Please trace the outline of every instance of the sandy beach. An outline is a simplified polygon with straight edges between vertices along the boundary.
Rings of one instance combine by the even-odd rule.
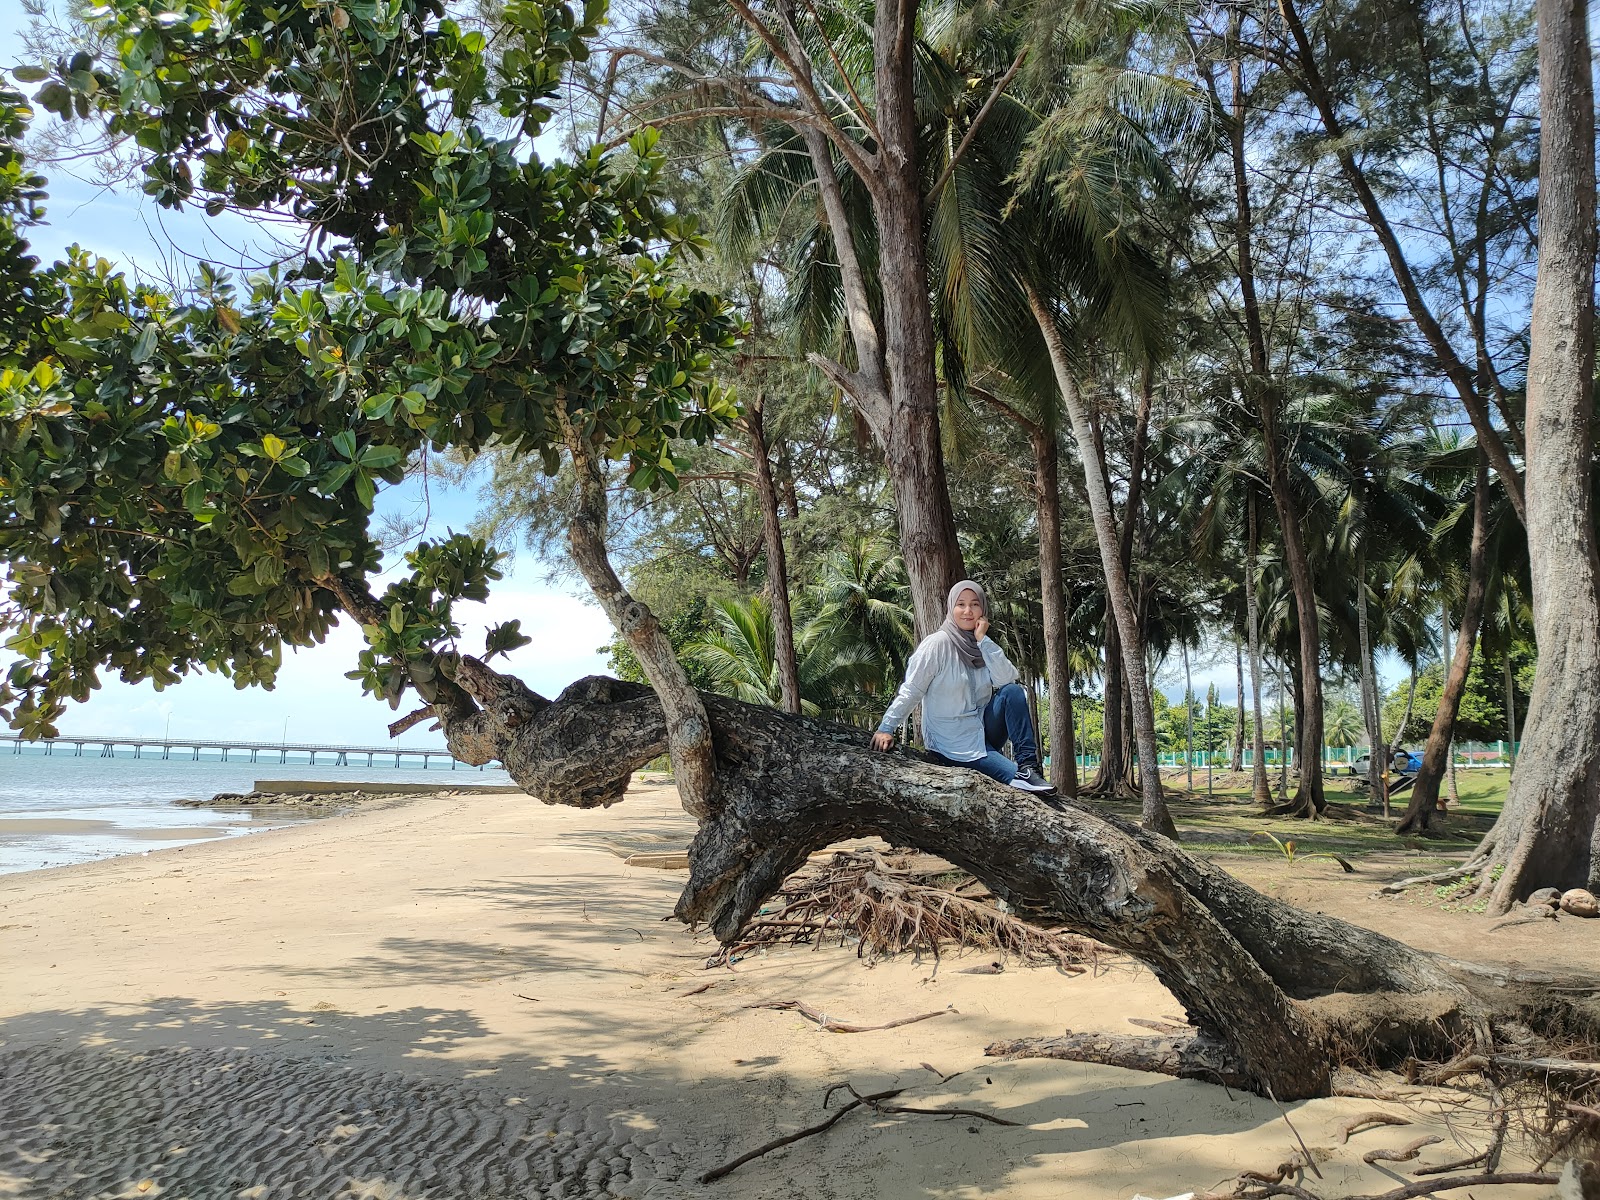
[[[669,919],[684,873],[626,865],[626,853],[682,849],[693,832],[670,787],[638,784],[625,803],[604,812],[550,808],[518,795],[435,796],[229,839],[0,879],[0,1196],[274,1200],[557,1197],[1082,1198],[1166,1197],[1215,1187],[1245,1169],[1271,1171],[1305,1139],[1323,1174],[1306,1185],[1326,1197],[1386,1191],[1411,1178],[1399,1172],[1474,1155],[1486,1141],[1485,1115],[1473,1105],[1336,1099],[1286,1106],[1201,1083],[1078,1064],[986,1059],[988,1042],[1072,1030],[1134,1031],[1128,1020],[1175,1017],[1173,1001],[1140,966],[1115,957],[1077,978],[1042,968],[968,974],[981,957],[891,961],[868,969],[846,948],[780,950],[707,972],[714,943]],[[971,1109],[1019,1123],[1008,1127],[973,1118],[851,1113],[828,1132],[767,1155],[706,1186],[698,1175],[762,1143],[825,1119],[824,1092],[845,1080],[861,1091],[903,1086],[902,1105]],[[945,1015],[883,1032],[828,1034],[797,1014],[749,1006],[798,999],[846,1022],[875,1023],[941,1009]],[[1364,1165],[1361,1154],[1440,1136],[1409,1164]],[[1338,1139],[1340,1124],[1377,1109],[1411,1122]],[[1496,1200],[1548,1195],[1550,1188],[1496,1188]],[[1463,917],[1462,943],[1483,942],[1482,919]],[[1503,1170],[1530,1165],[1511,1152]]]

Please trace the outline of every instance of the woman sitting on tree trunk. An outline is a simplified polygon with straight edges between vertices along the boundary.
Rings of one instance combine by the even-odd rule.
[[[973,769],[1020,790],[1052,796],[1056,793],[1040,771],[1036,737],[1025,690],[1017,683],[1018,673],[999,646],[988,637],[987,600],[982,588],[972,580],[962,580],[949,589],[946,618],[941,627],[921,642],[910,659],[906,677],[872,739],[873,748],[886,751],[893,746],[893,731],[921,701],[923,741],[934,758],[946,765]],[[1017,758],[1014,762],[999,752],[1008,739]]]

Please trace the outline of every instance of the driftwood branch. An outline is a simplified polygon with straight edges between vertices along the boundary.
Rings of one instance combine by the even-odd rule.
[[[1376,1149],[1363,1155],[1362,1161],[1368,1165],[1374,1165],[1380,1162],[1404,1162],[1414,1160],[1425,1146],[1440,1143],[1444,1139],[1437,1135],[1429,1135],[1414,1140],[1401,1149]]]
[[[1409,1119],[1393,1114],[1374,1111],[1353,1117],[1341,1124],[1338,1129],[1338,1142],[1342,1145],[1347,1144],[1350,1137],[1355,1133],[1367,1127],[1408,1125],[1412,1123]]]
[[[729,1174],[737,1168],[766,1154],[809,1137],[825,1132],[851,1111],[856,1108],[899,1095],[904,1089],[896,1088],[862,1096],[857,1094],[855,1099],[847,1103],[826,1120],[797,1132],[770,1141],[755,1149],[701,1175],[699,1181],[703,1184],[713,1182]]]
[[[802,1001],[786,1000],[750,1004],[746,1008],[785,1011],[797,1011],[805,1018],[812,1021],[828,1032],[846,1034],[886,1030],[954,1013],[956,1009],[948,1008],[902,1018],[881,1024],[865,1026],[846,1023],[830,1019],[827,1015]]]

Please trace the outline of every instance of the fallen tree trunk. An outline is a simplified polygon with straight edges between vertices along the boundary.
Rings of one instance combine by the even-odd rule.
[[[971,873],[1028,920],[1085,934],[1145,962],[1182,1005],[1197,1034],[1181,1047],[1163,1051],[1178,1073],[1233,1083],[1284,1099],[1326,1094],[1334,1065],[1492,1052],[1496,1022],[1511,1019],[1536,1028],[1600,1028],[1600,980],[1513,974],[1443,959],[1360,928],[1269,899],[1170,841],[1119,818],[1069,804],[1059,811],[975,773],[869,751],[860,731],[703,693],[716,759],[716,782],[690,853],[691,875],[675,914],[730,941],[812,852],[847,838],[871,835],[936,854]],[[593,807],[621,801],[633,771],[663,752],[668,740],[661,704],[648,688],[597,676],[577,682],[553,703],[467,657],[457,679],[482,710],[442,717],[452,754],[472,764],[498,758],[518,783],[546,803]]]

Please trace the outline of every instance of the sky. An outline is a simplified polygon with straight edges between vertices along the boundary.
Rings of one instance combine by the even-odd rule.
[[[328,744],[374,746],[390,744],[386,726],[397,714],[362,693],[357,683],[345,677],[363,644],[359,629],[347,620],[322,646],[287,652],[275,689],[236,690],[228,679],[209,674],[193,675],[164,690],[109,678],[87,703],[70,708],[59,723],[63,733],[80,735],[206,737],[231,740],[320,741]],[[185,275],[202,259],[233,268],[250,258],[259,233],[234,213],[210,220],[199,212],[161,210],[135,189],[114,190],[93,185],[55,168],[45,169],[50,177],[46,224],[29,232],[35,253],[49,262],[75,243],[129,271],[168,275],[173,267]],[[485,605],[458,605],[466,650],[480,644],[486,626],[517,617],[534,642],[496,663],[551,698],[573,680],[607,670],[601,647],[611,639],[610,625],[578,583],[555,587],[546,581],[547,566],[525,552],[517,556]],[[473,483],[452,489],[431,481],[429,534],[467,527],[486,498]],[[1214,682],[1224,704],[1236,702],[1232,653],[1196,653],[1192,664],[1195,693],[1202,697]],[[19,0],[0,0],[0,67],[22,64],[21,30],[26,17]],[[412,515],[418,510],[418,484],[409,483],[379,493],[376,515]],[[1157,684],[1172,700],[1180,699],[1184,685],[1177,655],[1157,674]],[[439,745],[439,735],[418,728],[401,737],[401,745]],[[1379,664],[1387,683],[1400,673],[1397,663]],[[40,126],[58,118],[40,112]]]

